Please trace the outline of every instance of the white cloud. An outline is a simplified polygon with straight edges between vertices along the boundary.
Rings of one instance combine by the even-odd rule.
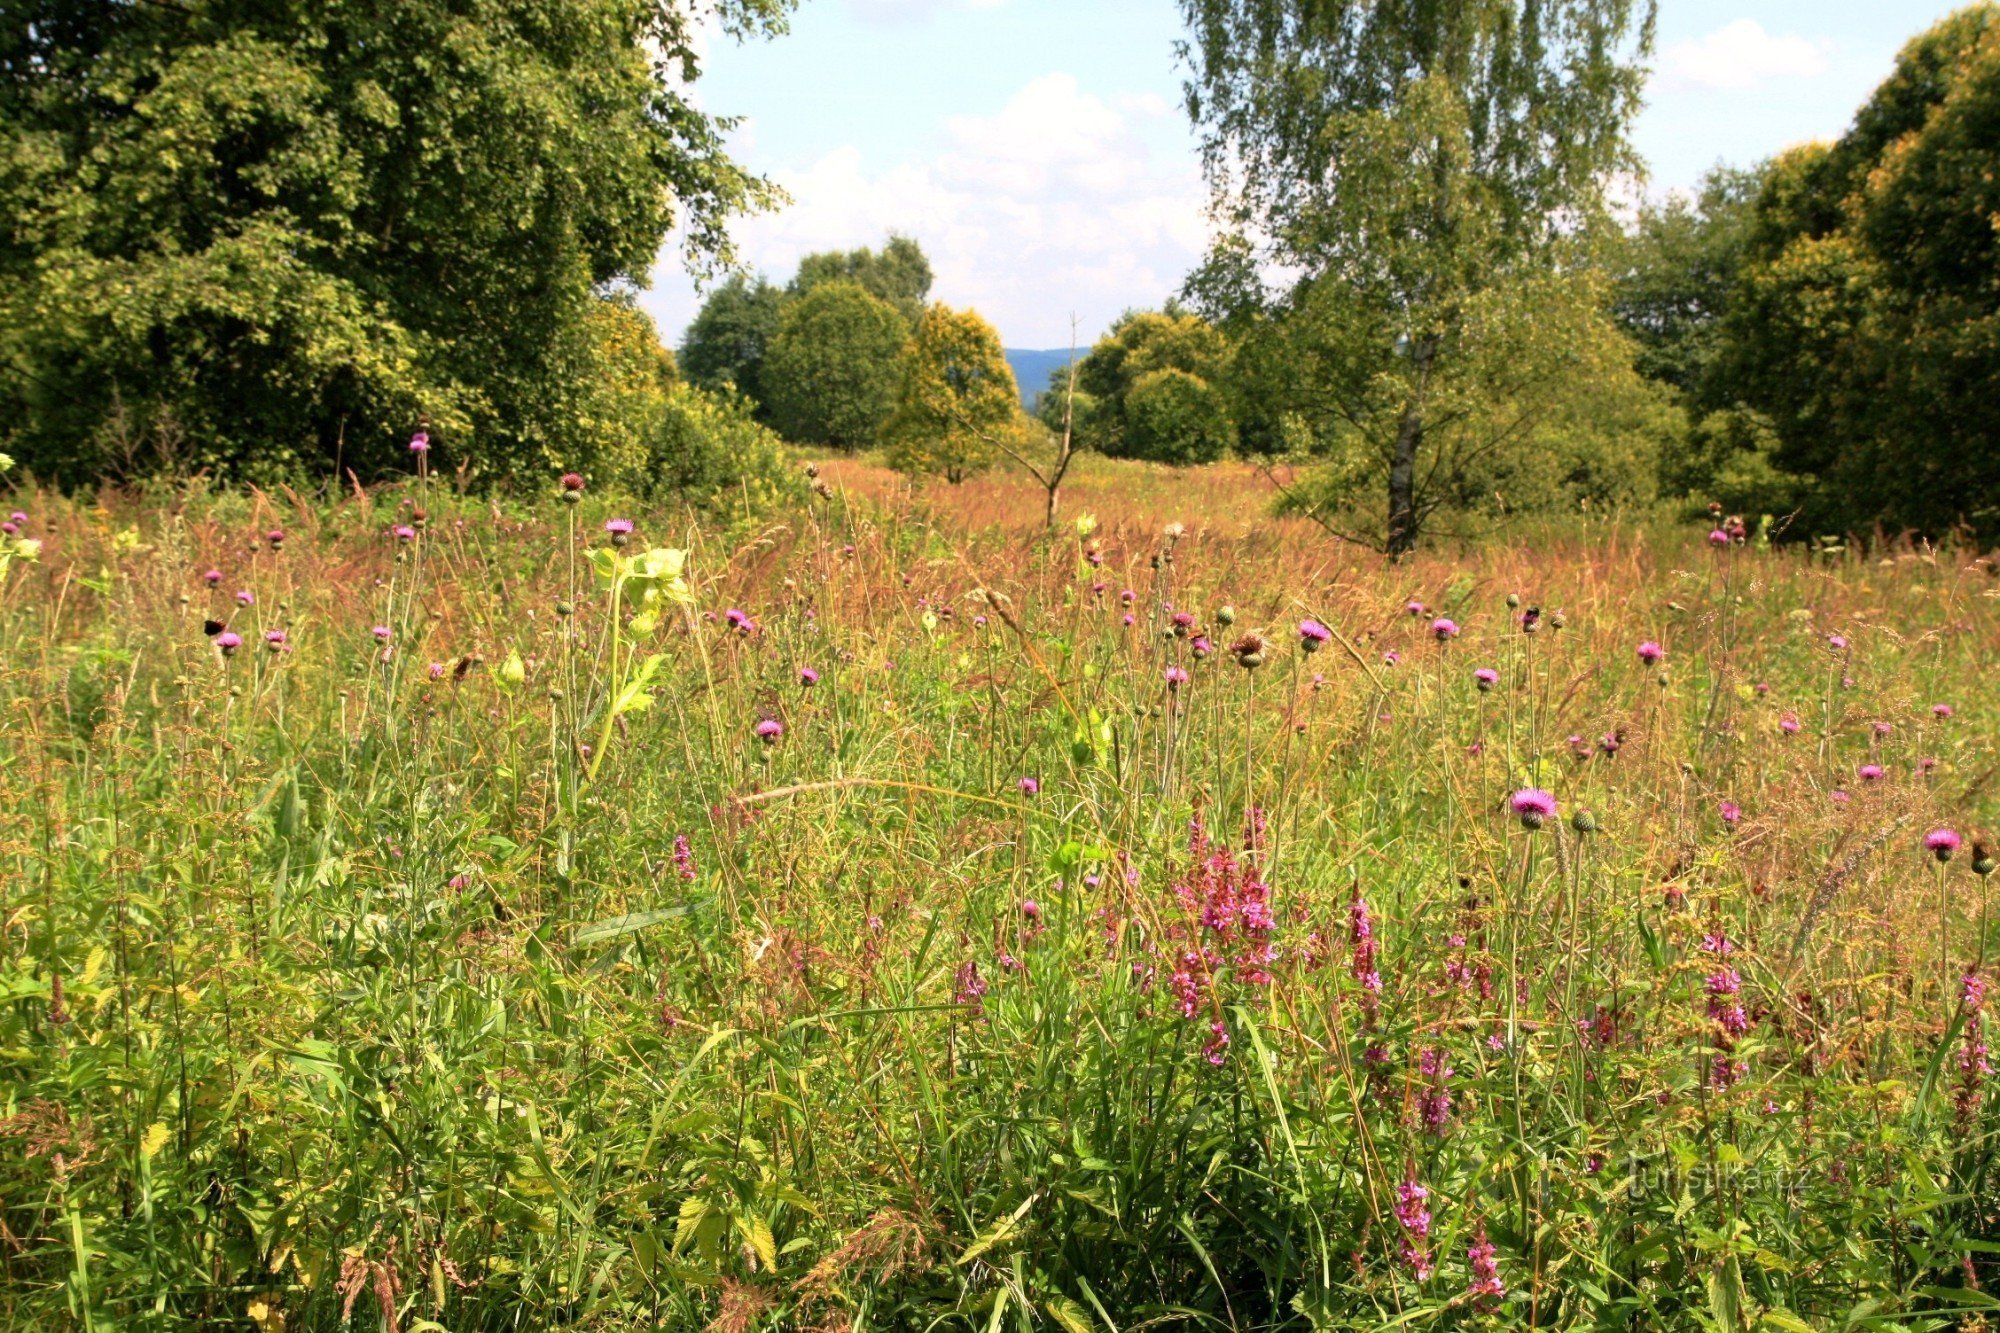
[[[998,8],[1007,0],[848,0],[848,7],[853,16],[865,23],[889,25],[923,22],[943,10],[988,10]]]
[[[912,235],[923,245],[937,272],[933,295],[951,305],[975,307],[1000,329],[1009,346],[1064,346],[1073,311],[1087,340],[1127,306],[1159,304],[1177,288],[1206,245],[1205,191],[1192,153],[1154,153],[1133,128],[1135,115],[1081,90],[1072,75],[1048,74],[1030,81],[993,115],[951,117],[935,150],[908,160],[876,167],[851,145],[828,153],[802,169],[773,173],[794,200],[784,211],[739,222],[734,232],[745,261],[780,280],[788,276],[803,253],[877,243],[891,230]],[[699,302],[670,252],[663,257],[648,301],[668,339],[676,338]]]
[[[1770,34],[1755,19],[1741,18],[1696,40],[1678,43],[1664,50],[1662,68],[1667,90],[1746,90],[1778,78],[1815,76],[1828,71],[1830,42],[1824,39],[1812,40],[1793,34]]]

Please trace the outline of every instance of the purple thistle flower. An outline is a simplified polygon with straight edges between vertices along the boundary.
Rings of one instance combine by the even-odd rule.
[[[1383,665],[1393,667],[1399,664],[1401,659],[1399,654],[1394,649],[1384,650],[1382,657]]]
[[[265,632],[263,638],[268,648],[274,652],[283,650],[287,642],[287,636],[285,631],[281,629],[272,629]]]
[[[234,599],[238,604],[246,607],[254,604],[256,600],[254,593],[246,589],[235,592]]]
[[[1170,665],[1164,670],[1165,681],[1169,691],[1177,691],[1180,686],[1188,682],[1190,674],[1184,669],[1175,665]]]
[[[804,666],[799,669],[799,680],[802,687],[810,688],[816,685],[820,679],[820,674],[812,666]]]
[[[1945,703],[1936,703],[1930,708],[1933,716],[1940,719],[1948,719],[1954,715],[1954,709],[1952,705]]]
[[[276,549],[282,547],[286,536],[283,530],[274,528],[266,532],[266,539],[271,548]]]
[[[1827,636],[1827,645],[1833,652],[1843,652],[1849,647],[1849,641],[1843,634],[1833,633]]]
[[[1541,828],[1546,820],[1556,818],[1558,806],[1555,797],[1546,790],[1535,788],[1517,790],[1510,799],[1511,808],[1526,829],[1535,830]]]
[[[419,430],[412,437],[409,443],[410,452],[421,455],[428,452],[430,445],[430,439],[426,431]]]
[[[1499,682],[1499,674],[1496,669],[1483,667],[1474,671],[1473,675],[1476,687],[1482,692],[1489,692],[1496,687]]]
[[[1788,734],[1796,734],[1802,727],[1796,711],[1787,711],[1781,715],[1779,723],[1780,730]]]
[[[1037,778],[1030,776],[1024,776],[1018,780],[1018,788],[1025,796],[1033,796],[1038,794],[1040,790],[1040,785]]]
[[[1316,652],[1332,638],[1330,629],[1319,621],[1309,618],[1300,622],[1298,629],[1302,651],[1309,654]]]
[[[211,568],[202,575],[203,581],[212,588],[220,584],[223,578],[222,572],[218,569]]]
[[[1740,823],[1743,813],[1742,808],[1736,803],[1726,799],[1720,802],[1719,810],[1720,816],[1725,824],[1733,828]]]
[[[435,680],[442,679],[447,669],[445,662],[433,661],[427,665],[427,673],[430,679]]]
[[[1638,658],[1647,666],[1653,666],[1660,662],[1665,657],[1665,650],[1660,644],[1654,641],[1649,640],[1641,643],[1636,650]]]
[[[1441,643],[1457,636],[1460,632],[1460,627],[1449,618],[1441,617],[1433,620],[1430,628],[1433,636]]]
[[[1885,775],[1885,770],[1880,764],[1868,763],[1859,766],[1857,773],[1864,782],[1873,782],[1881,780]]]
[[[401,542],[409,542],[414,540],[417,535],[416,529],[410,525],[398,524],[392,530],[393,535]]]
[[[1708,535],[1708,542],[1715,547],[1725,547],[1730,545],[1731,539],[1729,533],[1719,528],[1711,531]]]
[[[774,742],[784,734],[784,727],[777,719],[765,718],[758,721],[753,729],[755,737],[768,744]]]
[[[1940,863],[1949,862],[1962,844],[1961,836],[1948,827],[1939,827],[1931,830],[1925,835],[1924,845]]]
[[[392,630],[387,625],[377,625],[371,628],[371,635],[379,642],[387,642],[392,636]]]
[[[1413,618],[1424,616],[1426,608],[1421,601],[1413,599],[1405,603],[1405,612]]]
[[[632,520],[624,518],[611,518],[604,521],[603,528],[615,545],[624,545],[634,531],[634,524]]]
[[[214,642],[218,649],[226,656],[232,655],[242,644],[242,639],[240,635],[232,631],[224,631],[215,637]]]

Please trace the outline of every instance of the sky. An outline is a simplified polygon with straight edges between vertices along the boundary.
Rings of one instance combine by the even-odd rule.
[[[732,230],[742,261],[782,283],[805,252],[878,244],[892,230],[916,237],[934,264],[934,299],[980,310],[1011,347],[1056,348],[1089,343],[1125,308],[1159,306],[1199,259],[1208,235],[1195,137],[1180,106],[1179,19],[1175,0],[803,0],[786,36],[742,44],[716,36],[695,93],[705,110],[743,118],[729,142],[738,160],[784,187],[792,201],[777,211],[737,221]],[[1909,38],[1958,5],[1948,0],[1661,0],[1654,72],[1634,134],[1655,194],[1690,187],[1715,162],[1748,164],[1801,141],[1838,136]],[[670,242],[641,301],[674,343],[701,300]]]

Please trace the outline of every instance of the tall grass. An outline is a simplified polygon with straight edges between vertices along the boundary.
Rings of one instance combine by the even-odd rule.
[[[726,544],[664,514],[609,546],[606,501],[494,510],[413,484],[327,506],[193,495],[165,502],[20,500],[40,561],[14,560],[0,596],[0,1319],[15,1328],[780,1328],[1978,1327],[2000,1268],[1981,982],[1989,973],[1990,839],[1998,583],[1988,562],[1924,550],[1878,559],[1708,547],[1700,534],[1606,525],[1386,566],[1293,528],[1171,532],[1127,522],[1043,541],[840,498]],[[1550,791],[1559,814],[1529,829],[1508,804],[1523,787]],[[1924,846],[1938,827],[1965,836],[1948,862]],[[1311,617],[1333,637],[1308,654],[1296,628]]]

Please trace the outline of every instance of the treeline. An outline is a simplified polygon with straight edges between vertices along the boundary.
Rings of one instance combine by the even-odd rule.
[[[1017,385],[996,330],[978,314],[929,300],[933,270],[917,241],[892,234],[879,252],[868,248],[810,254],[801,260],[795,277],[781,287],[759,274],[734,274],[708,295],[680,344],[680,361],[693,381],[714,392],[740,396],[755,417],[795,443],[853,450],[886,445],[890,464],[909,473],[942,475],[955,483],[1005,455],[1040,448],[1039,427],[1020,410]]]
[[[727,218],[776,197],[721,150],[724,122],[701,111],[686,89],[698,77],[697,27],[711,16],[739,38],[780,31],[793,0],[474,0],[404,0],[385,6],[207,0],[138,5],[26,0],[0,21],[0,444],[42,481],[75,487],[164,473],[257,482],[370,480],[408,472],[411,432],[428,428],[434,464],[475,484],[547,479],[564,470],[694,498],[788,485],[774,436],[733,402],[684,383],[633,295],[676,228],[695,267],[728,263]]]
[[[1396,553],[1430,532],[1527,512],[1616,512],[1667,502],[1771,517],[1772,534],[2000,532],[2000,7],[1978,3],[1913,40],[1844,136],[1747,169],[1716,169],[1698,193],[1619,219],[1606,186],[1639,165],[1628,138],[1650,55],[1643,0],[1506,0],[1474,6],[1384,6],[1369,0],[1180,0],[1195,58],[1189,100],[1223,233],[1165,310],[1128,312],[1024,413],[997,334],[980,316],[931,300],[932,268],[914,239],[807,256],[784,284],[732,270],[726,220],[776,197],[720,151],[723,124],[694,106],[693,0],[489,0],[332,9],[299,1],[118,6],[33,0],[0,36],[0,449],[61,486],[196,471],[230,480],[371,479],[408,471],[404,440],[427,428],[435,465],[476,486],[576,469],[620,485],[703,498],[795,488],[780,442],[885,451],[893,466],[957,480],[1006,457],[1027,465],[1055,499],[1071,446],[1177,466],[1240,457],[1284,460],[1282,506]],[[676,227],[696,268],[719,277],[674,357],[633,297]],[[791,0],[725,0],[713,10],[737,36],[779,31]]]
[[[1751,171],[1714,171],[1697,197],[1646,211],[1625,243],[1614,304],[1620,324],[1639,342],[1641,368],[1674,390],[1690,421],[1663,462],[1663,477],[1677,492],[1710,496],[1734,510],[1797,516],[1794,531],[1815,534],[1885,529],[1939,535],[1963,525],[1987,543],[2000,536],[2000,9],[1987,3],[1953,14],[1914,40],[1838,142],[1798,147]]]

